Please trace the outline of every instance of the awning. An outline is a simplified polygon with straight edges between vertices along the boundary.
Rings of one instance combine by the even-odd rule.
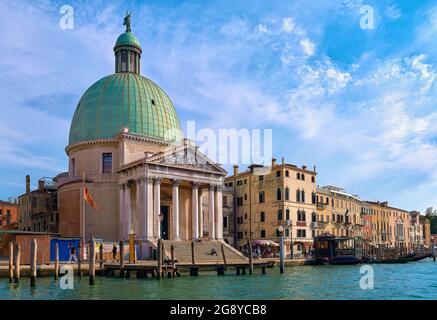
[[[280,245],[275,242],[270,240],[255,240],[251,243],[254,245],[263,246],[278,246]]]

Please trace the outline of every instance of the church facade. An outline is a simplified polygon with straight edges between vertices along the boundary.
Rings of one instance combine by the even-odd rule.
[[[182,136],[179,119],[170,98],[155,82],[140,75],[141,49],[140,43],[130,30],[130,21],[125,21],[127,31],[119,36],[114,47],[115,61],[115,73],[97,81],[82,96],[75,111],[71,125],[68,145],[65,149],[69,159],[69,171],[57,177],[59,206],[59,233],[65,237],[81,237],[87,240],[92,236],[107,241],[127,240],[131,234],[135,234],[136,239],[156,243],[157,239],[180,240],[192,240],[201,237],[213,240],[223,240],[222,187],[226,171],[201,153],[193,143]],[[84,185],[88,189],[97,205],[97,210],[84,201]],[[208,210],[202,210],[201,194],[208,196]]]

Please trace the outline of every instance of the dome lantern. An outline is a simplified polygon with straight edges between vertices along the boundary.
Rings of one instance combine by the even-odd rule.
[[[131,26],[130,13],[126,12],[123,25],[127,26],[126,27],[125,33],[121,34],[118,38],[114,47],[115,59],[115,73],[130,72],[140,74],[140,62],[142,50],[139,41],[131,31]]]

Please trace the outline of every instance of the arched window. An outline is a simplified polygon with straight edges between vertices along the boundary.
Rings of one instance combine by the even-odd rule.
[[[286,209],[286,220],[290,220],[290,210],[288,209]]]
[[[283,216],[282,209],[278,209],[278,214],[277,212],[278,217],[278,221],[282,221],[283,220]]]
[[[285,172],[286,177],[289,177],[289,171],[287,169]]]
[[[315,192],[312,192],[312,204],[316,204],[317,202],[317,197]]]
[[[277,199],[279,202],[282,198],[281,189],[279,188],[277,188]]]
[[[285,189],[285,200],[289,200],[289,189],[287,186]]]
[[[305,192],[303,189],[301,192],[301,202],[305,202]]]
[[[296,201],[299,202],[301,201],[301,196],[300,191],[298,188],[296,191]]]

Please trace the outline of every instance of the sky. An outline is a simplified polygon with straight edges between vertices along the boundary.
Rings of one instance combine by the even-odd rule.
[[[141,74],[157,82],[172,99],[183,127],[190,121],[196,120],[196,128],[227,129],[272,129],[274,157],[298,165],[317,166],[317,184],[338,186],[367,200],[389,201],[390,205],[408,210],[424,210],[431,206],[437,207],[437,109],[436,105],[437,25],[437,5],[434,1],[348,0],[314,1],[253,1],[64,1],[33,0],[29,1],[0,1],[0,161],[0,199],[21,195],[25,189],[25,175],[30,174],[33,188],[40,177],[52,177],[67,170],[66,148],[71,119],[80,97],[90,85],[114,71],[113,46],[118,35],[124,32],[123,19],[126,10],[131,10],[132,30],[143,46]],[[74,28],[60,28],[62,4],[74,8]],[[368,17],[367,5],[373,10],[373,27],[363,17]]]

